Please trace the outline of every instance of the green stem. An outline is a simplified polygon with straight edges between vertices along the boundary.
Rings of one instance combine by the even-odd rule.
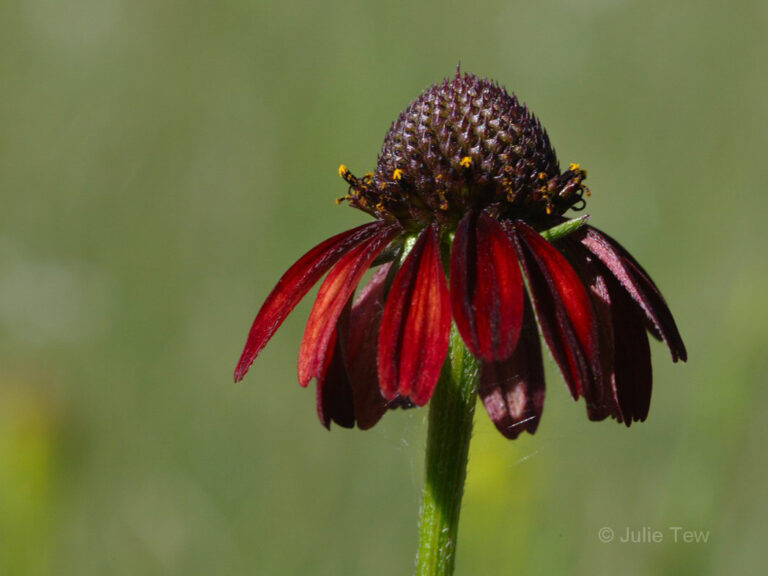
[[[451,331],[449,357],[445,364],[430,404],[426,459],[426,482],[420,514],[420,536],[416,572],[417,576],[451,576],[454,570],[458,528],[477,393],[479,374],[479,364],[466,348],[454,324]],[[588,216],[583,216],[563,223],[540,233],[549,241],[553,242],[575,231],[586,223]],[[444,240],[442,255],[446,269],[449,269],[448,259],[453,239],[449,234]],[[409,251],[407,243],[399,257],[404,258]],[[409,239],[412,245],[416,237]]]
[[[477,361],[467,349],[454,325],[451,334],[449,358],[445,365],[430,404],[426,459],[426,483],[421,510],[420,527],[420,540],[417,561],[417,576],[448,576],[453,573],[457,540],[458,524],[466,472],[476,398],[477,383],[479,374]]]

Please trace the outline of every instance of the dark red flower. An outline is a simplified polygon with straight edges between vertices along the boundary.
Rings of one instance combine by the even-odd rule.
[[[478,393],[493,421],[505,437],[516,438],[522,431],[535,432],[541,417],[545,393],[543,364],[537,322],[575,400],[584,396],[590,420],[602,420],[609,416],[627,424],[647,418],[653,377],[647,333],[667,343],[674,361],[687,359],[685,347],[663,296],[644,269],[615,240],[589,225],[551,242],[541,234],[565,221],[564,212],[584,206],[586,172],[575,163],[562,172],[546,133],[529,110],[495,83],[461,73],[428,89],[403,112],[387,134],[376,171],[358,179],[343,165],[339,171],[350,187],[343,200],[375,217],[375,221],[334,236],[311,250],[286,272],[257,314],[234,376],[241,380],[259,353],[295,306],[326,273],[306,327],[299,357],[299,381],[303,387],[316,379],[318,413],[322,423],[368,429],[390,408],[426,404],[432,396],[448,352],[452,321],[469,349],[482,364]],[[370,268],[377,270],[356,299],[354,292]]]

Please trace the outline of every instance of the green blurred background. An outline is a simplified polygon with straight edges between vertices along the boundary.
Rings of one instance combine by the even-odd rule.
[[[482,410],[478,412],[460,533],[458,574],[758,574],[765,565],[768,464],[765,460],[768,324],[765,218],[768,213],[768,3],[632,1],[452,2],[162,2],[111,0],[0,0],[0,575],[162,574],[377,575],[410,574],[414,559],[426,410],[393,413],[370,432],[322,429],[315,415],[314,392],[296,385],[296,357],[311,298],[297,308],[241,385],[232,384],[233,369],[255,311],[285,268],[316,242],[365,220],[361,214],[332,202],[346,191],[335,170],[342,161],[358,174],[372,168],[389,123],[426,86],[462,68],[497,80],[518,94],[543,119],[564,164],[576,160],[589,169],[593,223],[620,239],[653,274],[671,304],[689,348],[690,363],[673,366],[664,347],[654,345],[655,389],[650,419],[632,428],[588,422],[582,402],[574,406],[552,362],[548,361],[549,396],[539,433],[509,443],[498,434]],[[657,544],[601,544],[597,532],[603,527],[663,530],[665,541]],[[669,526],[710,532],[707,544],[673,543]]]

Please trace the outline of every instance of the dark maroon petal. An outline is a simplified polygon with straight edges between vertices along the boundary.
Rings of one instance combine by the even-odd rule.
[[[373,427],[386,411],[388,407],[387,402],[382,395],[379,383],[377,364],[378,344],[379,333],[388,287],[388,278],[392,269],[391,263],[380,267],[366,286],[360,293],[351,309],[347,323],[348,327],[343,347],[345,363],[352,388],[355,415],[358,427],[364,430]]]
[[[619,401],[627,426],[633,421],[644,421],[648,415],[652,390],[652,370],[650,349],[642,313],[622,288],[615,283],[609,290],[612,300],[612,309],[614,316],[615,346],[614,372],[615,382]]]
[[[317,408],[318,416],[322,424],[329,430],[331,421],[345,428],[353,428],[355,421],[355,416],[352,389],[347,374],[338,337],[334,336],[333,352],[330,356],[330,361],[323,380],[317,380]]]
[[[240,381],[260,352],[288,315],[312,287],[342,256],[359,243],[377,234],[387,225],[383,222],[377,221],[360,226],[337,235],[323,242],[304,255],[283,275],[260,309],[253,323],[245,346],[235,371],[235,381]]]
[[[540,342],[534,314],[528,296],[524,295],[524,316],[521,335],[516,348],[509,359],[497,363],[482,362],[478,391],[488,414],[500,432],[509,439],[515,439],[524,431],[534,434],[541,418],[545,395],[545,381]]]
[[[477,357],[486,361],[498,361],[508,358],[512,353],[519,337],[522,320],[524,285],[514,246],[498,221],[484,213],[478,216],[467,214],[460,223],[456,232],[451,261],[450,287],[453,316],[459,331],[471,352]]]
[[[610,296],[606,283],[604,267],[598,263],[590,252],[571,236],[557,241],[557,246],[568,259],[588,290],[596,320],[596,353],[593,357],[593,378],[585,388],[584,393],[588,415],[591,420],[602,420],[610,416],[622,420],[613,374],[614,350],[614,322]]]
[[[398,393],[421,406],[428,402],[438,381],[443,363],[448,351],[451,320],[450,299],[440,256],[440,248],[437,228],[434,224],[424,230],[395,278],[383,315],[380,335],[378,361],[381,389],[387,400],[393,400]]]
[[[361,242],[346,254],[331,271],[321,286],[306,326],[300,350],[298,367],[300,384],[305,387],[314,378],[323,379],[327,360],[326,356],[332,345],[337,323],[344,307],[368,268],[376,257],[386,246],[398,231],[393,225],[380,230],[378,234]]]
[[[585,283],[589,286],[593,307],[595,311],[598,330],[598,352],[600,367],[595,380],[585,396],[587,407],[588,417],[594,421],[605,420],[609,415],[620,421],[624,420],[623,413],[621,409],[615,379],[615,345],[616,331],[622,328],[615,325],[615,311],[613,307],[613,299],[610,293],[604,276],[594,269],[585,279]]]
[[[610,415],[620,421],[624,420],[617,392],[615,378],[615,346],[616,330],[622,328],[615,325],[615,312],[612,307],[613,303],[604,276],[594,273],[591,278],[585,279],[589,283],[591,297],[597,320],[598,332],[598,343],[600,366],[600,378],[597,378],[586,397],[588,416],[591,420],[603,420]]]
[[[589,417],[593,420],[601,420],[611,415],[629,426],[633,420],[643,420],[647,415],[649,406],[652,383],[650,352],[642,311],[616,279],[597,259],[594,254],[574,238],[564,238],[559,244],[590,290],[599,330],[599,355],[601,362],[601,377],[586,396]]]
[[[673,317],[660,291],[650,277],[634,258],[617,242],[606,234],[588,225],[578,233],[582,243],[607,267],[644,312],[652,326],[654,332],[667,342],[673,361],[687,360],[687,352]]]
[[[578,398],[590,384],[593,377],[593,369],[597,364],[597,339],[594,315],[587,292],[581,280],[563,255],[533,229],[521,221],[517,221],[511,229],[513,238],[529,279],[534,302],[544,336],[561,370],[574,398]]]

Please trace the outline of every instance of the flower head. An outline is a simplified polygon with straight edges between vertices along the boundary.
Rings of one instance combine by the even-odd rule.
[[[555,153],[539,121],[512,95],[496,84],[470,75],[457,74],[454,78],[427,89],[400,115],[386,135],[376,171],[358,179],[343,165],[339,173],[350,185],[349,194],[342,199],[378,218],[398,221],[407,229],[417,230],[434,221],[454,229],[465,214],[488,209],[498,219],[535,218],[550,214],[561,214],[578,203],[586,189],[582,184],[587,174],[577,163],[561,174]]]
[[[563,172],[541,123],[517,99],[495,83],[457,72],[455,77],[428,89],[401,114],[386,135],[376,170],[358,179],[343,165],[338,172],[350,187],[342,200],[374,217],[375,221],[334,236],[309,251],[285,273],[256,316],[234,376],[239,381],[282,322],[315,283],[327,273],[307,323],[299,357],[299,381],[303,387],[316,379],[318,412],[322,423],[369,428],[390,408],[426,404],[432,395],[447,355],[452,321],[482,368],[478,392],[490,416],[503,435],[513,439],[523,431],[534,432],[541,418],[545,389],[539,326],[575,400],[584,396],[590,419],[601,420],[609,416],[627,424],[647,418],[652,378],[647,332],[668,344],[673,360],[686,359],[685,347],[664,298],[645,270],[613,239],[589,225],[556,239],[547,231],[565,223],[564,212],[584,206],[586,170],[573,163]],[[370,268],[377,270],[358,296],[353,294]]]

